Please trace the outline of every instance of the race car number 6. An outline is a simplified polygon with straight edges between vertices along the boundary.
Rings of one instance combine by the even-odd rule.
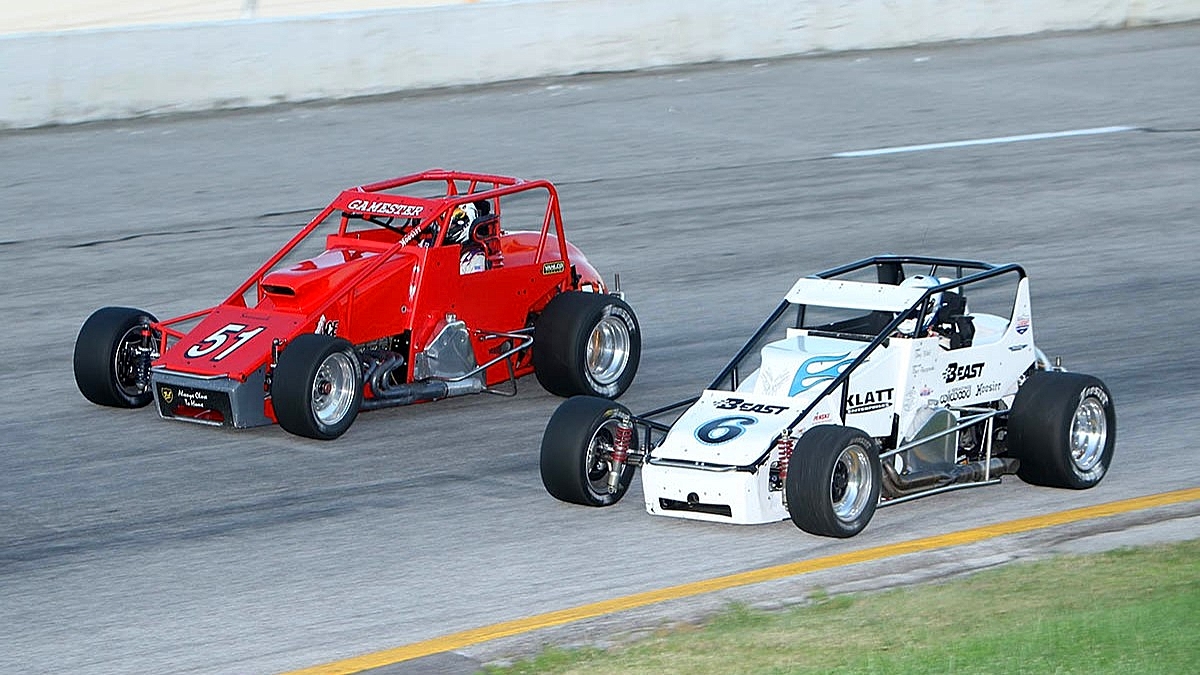
[[[219,353],[212,357],[211,361],[220,361],[265,329],[265,325],[247,330],[247,325],[231,323],[205,338],[199,343],[192,346],[186,351],[186,356],[190,358],[199,358],[212,353],[221,348],[227,341],[231,334],[235,334],[235,340],[232,344]]]
[[[747,416],[729,416],[715,419],[708,422],[696,429],[695,435],[701,442],[712,445],[720,444],[734,439],[746,431],[745,427],[756,423],[758,419]]]

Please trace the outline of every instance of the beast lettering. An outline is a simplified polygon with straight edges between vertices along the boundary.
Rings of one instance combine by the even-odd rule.
[[[788,409],[788,406],[750,403],[741,398],[728,398],[713,404],[717,409],[728,410],[736,410],[744,412],[753,412],[777,415]]]
[[[943,373],[945,382],[950,383],[963,380],[972,379],[980,376],[985,366],[983,362],[966,365],[960,365],[955,362],[949,363]]]

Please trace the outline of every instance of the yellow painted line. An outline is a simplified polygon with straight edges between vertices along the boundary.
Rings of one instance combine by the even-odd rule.
[[[288,675],[348,675],[413,659],[462,648],[489,641],[672,600],[844,566],[912,553],[973,543],[1008,535],[1162,506],[1200,500],[1200,487],[1196,487],[1026,518],[950,533],[753,570],[626,596],[463,631],[394,648],[283,674]]]

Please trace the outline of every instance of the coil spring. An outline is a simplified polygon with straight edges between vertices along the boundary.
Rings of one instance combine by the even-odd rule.
[[[613,462],[620,464],[624,464],[628,458],[628,453],[632,438],[633,432],[633,423],[627,418],[623,417],[618,420],[617,426],[613,434],[613,447],[611,455]]]
[[[778,469],[779,481],[781,485],[785,485],[791,455],[794,449],[795,439],[789,434],[785,434],[780,440],[779,444],[780,452],[778,462]]]

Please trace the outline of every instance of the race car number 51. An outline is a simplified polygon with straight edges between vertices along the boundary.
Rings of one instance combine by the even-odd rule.
[[[221,348],[227,341],[231,334],[235,337],[234,342],[211,358],[212,361],[220,361],[265,329],[265,325],[249,329],[245,324],[230,323],[189,348],[185,354],[190,358],[198,358],[209,355]]]

